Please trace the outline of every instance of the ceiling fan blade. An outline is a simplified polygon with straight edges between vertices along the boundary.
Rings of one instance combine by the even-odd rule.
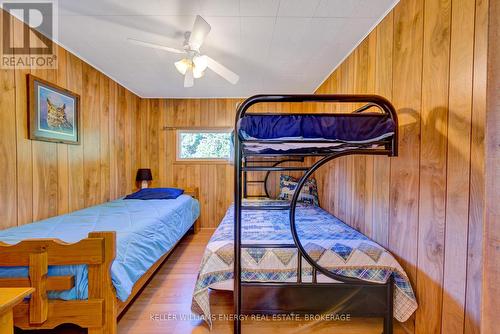
[[[209,68],[222,77],[228,81],[233,84],[236,84],[239,80],[239,76],[235,73],[230,70],[229,69],[213,59],[205,55],[206,56],[202,56],[205,57],[207,62],[208,68]]]
[[[191,67],[186,70],[186,71],[184,79],[184,87],[188,88],[189,87],[193,87],[194,85],[194,83],[193,68]]]
[[[165,51],[178,54],[183,54],[186,52],[185,51],[169,47],[154,43],[143,41],[130,38],[127,38],[128,41],[134,44],[142,46],[147,47],[164,50]]]
[[[197,15],[194,24],[193,28],[190,34],[189,40],[188,42],[192,49],[199,50],[209,32],[210,32],[211,28],[211,27],[201,16]]]

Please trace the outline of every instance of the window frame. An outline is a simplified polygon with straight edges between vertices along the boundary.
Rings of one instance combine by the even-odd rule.
[[[229,127],[187,127],[185,128],[175,128],[175,136],[176,144],[175,142],[176,150],[176,156],[175,154],[176,163],[182,164],[191,163],[198,164],[202,163],[225,164],[230,164],[232,159],[231,156],[228,158],[181,158],[181,141],[180,137],[182,133],[230,133],[234,130]]]

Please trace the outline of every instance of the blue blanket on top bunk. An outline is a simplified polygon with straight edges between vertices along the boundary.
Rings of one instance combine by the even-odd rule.
[[[244,139],[263,139],[274,140],[286,138],[303,139],[324,139],[334,141],[357,142],[363,142],[377,140],[393,133],[395,129],[395,124],[392,119],[383,115],[382,114],[360,114],[344,116],[306,115],[247,115],[240,120],[240,136]]]
[[[66,242],[73,243],[87,237],[89,232],[96,231],[116,231],[117,243],[116,257],[112,265],[111,272],[113,284],[116,289],[117,297],[124,302],[129,296],[136,281],[158,260],[176,244],[192,225],[199,215],[199,202],[188,195],[181,195],[177,199],[169,200],[117,200],[34,223],[0,231],[0,241],[10,244],[14,244],[26,239],[35,238],[56,238]],[[69,266],[49,266],[48,276],[58,276],[73,275],[75,279],[75,287],[69,290],[49,292],[49,298],[69,300],[78,299],[88,299],[88,284],[87,265],[71,265]],[[28,277],[28,269],[24,267],[0,267],[0,277]]]

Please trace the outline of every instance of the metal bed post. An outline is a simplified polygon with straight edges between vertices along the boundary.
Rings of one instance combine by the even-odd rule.
[[[245,172],[243,172],[243,198],[247,198],[248,194],[248,174],[245,170]],[[243,167],[246,167],[248,164],[246,158],[245,160],[242,164]]]
[[[235,237],[234,250],[234,288],[233,292],[234,302],[234,334],[241,334],[241,321],[240,317],[241,313],[241,213],[242,191],[241,182],[242,170],[241,149],[239,137],[237,131],[235,131],[235,169],[234,173],[235,183],[234,185],[235,189],[235,201],[234,214],[235,220],[234,233]],[[237,129],[237,118],[235,128]]]
[[[384,321],[383,334],[393,334],[393,310],[394,282],[394,278],[392,274],[386,284],[387,286],[387,298],[386,302],[388,306],[387,309],[387,313],[384,318]]]

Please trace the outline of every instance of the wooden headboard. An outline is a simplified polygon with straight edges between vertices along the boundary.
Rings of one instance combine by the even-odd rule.
[[[184,194],[192,196],[194,198],[199,200],[200,199],[199,194],[199,188],[197,187],[193,187],[191,188],[185,188],[184,190]]]

